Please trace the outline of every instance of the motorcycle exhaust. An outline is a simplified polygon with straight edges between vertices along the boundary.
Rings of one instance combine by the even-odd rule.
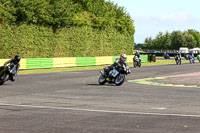
[[[104,71],[100,71],[101,75],[104,75]]]

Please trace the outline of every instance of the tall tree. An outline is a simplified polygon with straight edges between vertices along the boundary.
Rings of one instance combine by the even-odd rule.
[[[164,37],[162,32],[159,32],[155,40],[154,49],[161,49],[163,47],[164,43]]]
[[[185,38],[184,38],[182,33],[179,31],[174,31],[171,35],[171,41],[173,50],[174,49],[178,49],[183,46],[185,46]]]
[[[146,49],[153,49],[154,45],[153,39],[150,37],[148,38],[146,38],[145,41],[143,48]]]
[[[188,34],[189,33],[193,36],[197,43],[196,46],[199,47],[200,47],[200,33],[198,31],[194,30],[190,29],[192,30],[188,30]]]
[[[167,31],[164,37],[164,40],[163,45],[164,43],[163,48],[164,49],[172,49],[172,47],[171,43],[172,45],[170,35]]]
[[[188,32],[184,32],[183,35],[183,36],[185,39],[184,47],[185,46],[189,48],[195,48],[197,46],[197,42],[193,36],[189,33]]]

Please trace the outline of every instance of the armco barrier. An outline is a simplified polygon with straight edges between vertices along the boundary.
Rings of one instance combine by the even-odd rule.
[[[20,64],[20,69],[27,69],[27,59],[21,59]]]
[[[0,62],[0,66],[4,65],[5,62],[9,60],[7,59],[1,59]]]
[[[20,64],[20,69],[27,69],[26,64],[27,59],[21,59]],[[0,59],[0,66],[3,66],[6,61],[9,61],[9,59]]]
[[[94,57],[76,57],[76,66],[89,66],[96,65],[96,58]]]
[[[68,57],[64,58],[53,58],[53,67],[71,67],[76,66],[76,57]]]
[[[53,58],[31,58],[33,59],[29,58],[31,59],[27,59],[26,64],[26,68],[28,69],[43,68],[52,68],[53,66]]]
[[[120,56],[104,56],[100,57],[73,57],[55,58],[33,58],[21,59],[20,64],[20,69],[32,69],[45,68],[62,67],[66,67],[83,66],[87,66],[102,65],[111,64]],[[127,62],[133,62],[133,55],[128,55],[127,58]],[[148,56],[146,55],[142,55],[142,62],[147,62],[148,60]],[[0,59],[0,66],[1,66],[9,59]]]
[[[142,55],[141,58],[142,56],[142,60],[140,61],[144,62],[148,62],[148,55]]]
[[[96,57],[96,65],[100,65],[111,64],[113,63],[113,57],[111,56],[104,56],[100,57]]]

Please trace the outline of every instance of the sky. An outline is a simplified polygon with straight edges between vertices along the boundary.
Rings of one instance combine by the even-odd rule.
[[[135,31],[136,29],[134,37],[135,39],[135,43],[144,43],[145,39],[149,37],[155,38],[158,34],[160,32],[166,33],[167,32],[171,33],[171,32],[179,30],[180,31],[185,31],[189,29],[193,29],[199,31],[200,33],[200,0],[110,0],[119,6],[124,7],[134,21]]]

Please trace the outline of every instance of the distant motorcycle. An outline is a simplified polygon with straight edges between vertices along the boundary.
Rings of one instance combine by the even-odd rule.
[[[198,55],[197,58],[199,61],[200,64],[200,55]]]
[[[189,58],[190,64],[191,64],[195,63],[194,59],[191,54],[190,56],[189,54]]]
[[[181,65],[181,58],[179,56],[175,56],[176,65]]]
[[[122,65],[124,66],[117,66],[113,68],[115,69],[108,71],[110,72],[105,72],[104,70],[99,72],[101,73],[101,74],[99,78],[98,82],[100,85],[104,85],[107,81],[109,83],[113,83],[118,86],[119,86],[123,84],[126,78],[126,75],[129,74],[130,74],[131,70],[130,72],[129,66]]]
[[[196,63],[194,61],[194,58],[191,58],[190,60],[190,64]]]
[[[134,67],[138,67],[136,66],[141,67],[141,62],[137,56],[136,55],[133,59],[133,63]]]
[[[184,57],[187,61],[189,59],[188,54],[185,54]]]
[[[164,59],[170,59],[170,58],[169,54],[164,54]]]
[[[3,85],[6,81],[10,80],[14,81],[16,76],[17,75],[13,73],[17,73],[12,71],[16,71],[16,69],[10,69],[17,66],[13,65],[9,65],[7,66],[1,66],[0,69],[0,85]]]

